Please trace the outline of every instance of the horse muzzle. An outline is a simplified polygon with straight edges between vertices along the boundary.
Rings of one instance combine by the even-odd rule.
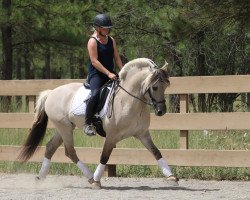
[[[162,116],[166,113],[166,109],[165,100],[163,104],[163,102],[154,104],[155,115],[158,116]]]

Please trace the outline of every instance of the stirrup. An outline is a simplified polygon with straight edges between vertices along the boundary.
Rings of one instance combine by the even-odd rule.
[[[97,135],[96,134],[96,130],[95,126],[91,125],[85,125],[84,131],[86,135],[91,136]]]

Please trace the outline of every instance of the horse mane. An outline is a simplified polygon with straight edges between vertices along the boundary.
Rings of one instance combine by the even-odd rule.
[[[121,80],[125,80],[128,72],[132,69],[137,68],[135,69],[142,70],[144,68],[149,67],[150,70],[156,69],[157,65],[151,60],[147,58],[138,58],[136,59],[135,59],[131,61],[130,61],[124,65],[119,74],[119,76]]]

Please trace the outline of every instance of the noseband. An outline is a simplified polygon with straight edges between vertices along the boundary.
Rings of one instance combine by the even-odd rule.
[[[163,103],[165,104],[166,100],[165,99],[160,101],[156,101],[152,95],[151,91],[150,90],[149,88],[147,91],[149,93],[149,97],[150,97],[152,103],[149,105],[153,105],[154,108],[158,105],[156,104]]]

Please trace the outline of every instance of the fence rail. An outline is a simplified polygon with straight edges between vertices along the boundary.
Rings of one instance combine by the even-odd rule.
[[[168,158],[169,165],[188,166],[214,166],[237,167],[250,167],[250,150],[216,150],[188,149],[188,130],[246,130],[250,129],[250,112],[213,113],[188,113],[188,94],[211,93],[250,93],[250,75],[241,75],[239,76],[184,77],[176,77],[170,78],[171,86],[164,92],[167,94],[178,94],[180,97],[180,113],[169,113],[160,118],[152,114],[151,117],[150,129],[155,130],[180,130],[180,149],[161,149],[163,156]],[[66,79],[62,80],[0,80],[0,96],[25,96],[29,97],[29,113],[0,113],[0,128],[30,128],[34,118],[34,112],[35,97],[40,92],[47,89],[51,89],[64,84],[74,82],[83,82],[83,80],[77,79]],[[157,163],[146,149],[136,149],[116,148],[112,153],[109,164],[153,165]],[[101,152],[101,148],[86,148],[80,147],[75,149],[83,161],[87,163],[98,163]],[[18,146],[10,146],[2,145],[0,148],[0,161],[15,161],[20,147]],[[52,160],[55,162],[71,162],[64,154],[64,148],[59,148]],[[44,147],[40,147],[42,148],[32,157],[30,161],[40,162],[43,159]],[[53,125],[49,123],[48,127],[52,129]]]

